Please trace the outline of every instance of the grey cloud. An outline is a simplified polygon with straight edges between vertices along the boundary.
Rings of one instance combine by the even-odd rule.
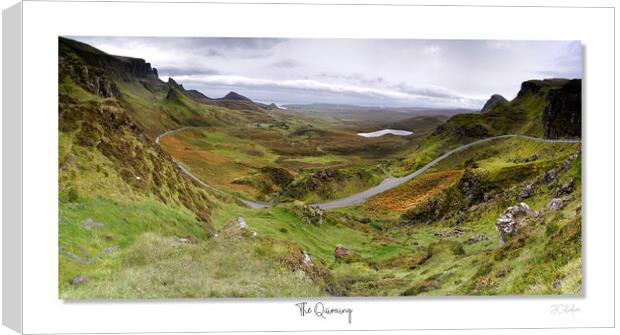
[[[270,65],[271,67],[282,68],[294,68],[299,67],[302,65],[300,63],[292,59],[288,58],[280,61],[275,62]]]
[[[157,68],[159,74],[162,75],[174,77],[174,76],[197,75],[217,75],[221,73],[216,70],[211,69],[202,67],[169,67],[165,66]]]
[[[231,87],[238,91],[244,89],[248,91],[266,90],[283,93],[288,92],[305,93],[309,97],[337,95],[352,97],[370,102],[374,99],[382,105],[390,101],[412,105],[423,101],[428,106],[450,107],[456,105],[467,107],[476,107],[484,101],[463,97],[443,89],[425,88],[412,88],[408,91],[372,87],[355,85],[337,84],[313,80],[281,80],[283,81],[237,76],[197,76],[179,76],[178,80],[188,84],[187,86],[218,87]]]
[[[299,102],[314,103],[344,102],[389,105],[415,104],[466,107],[478,104],[480,108],[487,97],[497,93],[509,98],[518,92],[521,82],[542,77],[581,77],[581,44],[577,41],[448,40],[362,39],[304,39],[257,38],[89,37],[77,37],[81,40],[109,53],[144,58],[164,74],[168,73],[186,87],[204,90],[208,96],[218,96],[210,92],[227,89],[239,91],[258,101],[288,101],[294,98]]]
[[[444,88],[436,87],[420,87],[412,86],[406,83],[401,82],[401,83],[394,85],[390,85],[390,87],[399,91],[410,94],[415,95],[425,96],[435,98],[441,98],[460,99],[465,97],[458,94],[450,92],[450,91]]]

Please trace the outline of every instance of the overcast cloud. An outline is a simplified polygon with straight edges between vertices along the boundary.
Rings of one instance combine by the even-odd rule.
[[[220,97],[233,90],[256,101],[282,103],[332,103],[391,106],[480,108],[489,96],[498,93],[511,100],[516,95],[523,80],[555,77],[581,78],[581,44],[577,41],[496,41],[474,40],[396,40],[340,39],[209,38],[80,37],[72,37],[112,54],[143,58],[157,68],[162,81],[172,77],[187,88],[196,89],[211,97]]]

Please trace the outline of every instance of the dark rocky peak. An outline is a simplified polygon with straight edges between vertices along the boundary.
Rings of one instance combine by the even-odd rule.
[[[178,84],[172,77],[169,77],[168,82],[168,86],[171,88],[175,88],[180,90],[184,90],[182,84]]]
[[[167,84],[169,88],[169,93],[168,96],[171,96],[170,91],[173,91],[173,89],[177,91],[194,100],[201,102],[206,102],[211,100],[213,100],[208,97],[200,92],[196,90],[186,90],[183,86],[183,85],[178,83],[171,77],[169,77],[168,82]]]
[[[232,91],[230,92],[221,99],[230,100],[237,100],[241,101],[252,102],[252,100],[235,92]]]
[[[493,108],[497,105],[501,103],[508,103],[508,100],[506,99],[502,96],[498,94],[495,94],[491,96],[489,100],[485,103],[480,112],[483,113],[487,112]]]

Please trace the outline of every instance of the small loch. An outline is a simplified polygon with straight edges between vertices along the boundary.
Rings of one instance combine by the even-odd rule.
[[[357,135],[364,137],[370,138],[371,137],[380,137],[389,134],[400,136],[408,136],[413,134],[413,132],[404,130],[386,129],[382,129],[384,130],[373,131],[375,132],[361,133],[357,133]]]

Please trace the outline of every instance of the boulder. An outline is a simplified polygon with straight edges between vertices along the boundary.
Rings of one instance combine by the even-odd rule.
[[[543,183],[549,183],[555,181],[557,178],[557,173],[555,169],[552,169],[542,174],[540,178],[540,182]]]
[[[529,207],[526,203],[522,202],[520,204],[506,208],[508,209],[505,211],[511,214],[515,217],[532,216],[536,214],[536,212]]]
[[[567,171],[569,169],[571,161],[572,160],[568,158],[564,160],[561,166],[561,168],[562,172]]]
[[[504,245],[507,240],[516,233],[519,227],[527,224],[526,217],[536,215],[535,211],[531,209],[528,205],[523,202],[517,205],[509,207],[504,211],[496,221],[496,228],[499,233],[499,241],[500,247]]]
[[[561,185],[554,190],[555,197],[559,197],[563,195],[568,194],[572,192],[574,188],[574,181],[571,177]]]
[[[219,235],[215,233],[215,237],[221,236],[226,237],[254,237],[257,235],[255,231],[250,231],[248,225],[246,221],[243,217],[240,216],[235,219],[229,220],[219,231]]]
[[[519,196],[521,199],[525,199],[531,197],[534,191],[534,185],[535,184],[532,183],[528,184],[520,191]]]
[[[556,211],[562,208],[564,205],[565,204],[563,199],[557,198],[553,198],[547,205],[547,209],[550,211]]]

